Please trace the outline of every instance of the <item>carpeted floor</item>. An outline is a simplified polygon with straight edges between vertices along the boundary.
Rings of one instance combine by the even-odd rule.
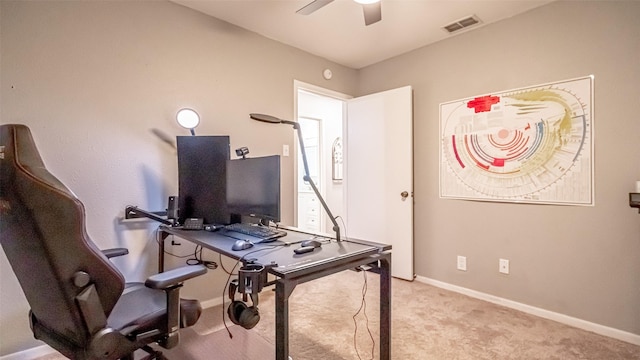
[[[392,359],[599,359],[640,359],[640,347],[510,309],[421,283],[392,279]],[[358,359],[353,342],[355,325],[353,319],[361,304],[365,273],[348,271],[298,286],[290,299],[291,339],[290,349],[295,359]],[[377,274],[366,273],[367,279],[366,310],[369,320],[369,328],[376,342],[374,359],[378,359],[378,303],[379,279]],[[274,321],[272,312],[267,314],[267,309],[273,309],[273,293],[262,296],[260,304],[264,314],[256,329],[263,337],[273,342],[272,332]],[[356,317],[358,323],[357,348],[361,359],[371,359],[372,341],[367,331],[365,318],[361,314]]]
[[[392,360],[451,359],[591,359],[595,360],[640,359],[640,347],[513,310],[424,284],[392,279]],[[378,274],[346,271],[298,286],[290,298],[290,352],[294,360],[307,360],[378,359]],[[274,292],[265,289],[260,298],[261,322],[253,329],[248,331],[236,326],[229,327],[234,339],[230,339],[221,321],[223,310],[220,306],[208,309],[195,327],[181,330],[181,342],[177,348],[162,352],[172,360],[266,360],[274,358]],[[50,355],[37,360],[61,360],[61,355]],[[362,302],[366,275],[366,318]]]

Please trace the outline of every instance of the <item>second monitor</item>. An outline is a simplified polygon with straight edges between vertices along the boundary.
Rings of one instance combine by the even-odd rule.
[[[264,224],[268,224],[268,221],[280,222],[280,155],[269,156],[241,159],[228,160],[226,168],[226,182],[227,188],[226,199],[228,212],[233,215],[250,216],[258,219]]]

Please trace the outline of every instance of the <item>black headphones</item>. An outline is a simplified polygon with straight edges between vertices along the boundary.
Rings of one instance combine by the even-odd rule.
[[[233,323],[246,329],[250,329],[257,325],[260,319],[260,317],[257,306],[258,302],[258,294],[250,294],[253,306],[247,306],[247,304],[242,301],[234,300],[237,287],[238,287],[238,280],[234,278],[229,285],[229,297],[232,301],[227,310],[228,317]]]

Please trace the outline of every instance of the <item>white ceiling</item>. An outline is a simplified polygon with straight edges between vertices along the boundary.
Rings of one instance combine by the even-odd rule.
[[[313,0],[170,0],[177,3],[273,39],[354,69],[358,69],[467,31],[472,31],[484,25],[510,17],[548,3],[553,0],[382,0],[382,21],[365,27],[362,6],[351,0],[337,0],[309,15],[300,15],[295,12]],[[478,16],[482,23],[452,34],[445,31],[442,27],[472,15]]]

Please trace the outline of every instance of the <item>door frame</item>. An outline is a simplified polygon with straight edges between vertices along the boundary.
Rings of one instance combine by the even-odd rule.
[[[347,123],[347,116],[346,101],[355,97],[354,96],[342,93],[315,85],[307,83],[294,79],[293,93],[294,105],[294,121],[297,121],[299,114],[298,107],[299,103],[298,94],[300,90],[315,94],[316,95],[341,101],[342,103],[342,131],[343,141],[344,143]],[[299,144],[297,140],[293,140],[294,147],[293,151],[294,163],[293,174],[294,172],[294,192],[293,196],[294,200],[293,213],[294,214],[293,218],[295,226],[299,226],[298,221],[298,211],[299,207],[298,200],[298,176],[299,166],[302,166],[301,161],[298,157]],[[343,208],[346,209],[346,196],[342,196]],[[320,210],[324,215],[324,209]],[[294,138],[298,135],[294,133]]]

